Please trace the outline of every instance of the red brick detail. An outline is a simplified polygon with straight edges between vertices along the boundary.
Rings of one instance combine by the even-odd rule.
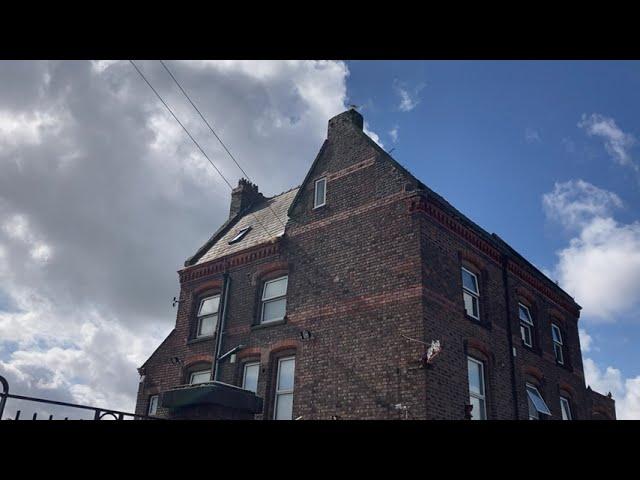
[[[298,227],[292,228],[288,234],[293,237],[321,228],[323,228],[335,222],[349,219],[355,216],[363,214],[376,209],[407,198],[409,195],[404,192],[399,192],[368,203],[359,207],[337,213],[329,217]]]
[[[192,292],[192,296],[196,297],[205,291],[210,290],[218,290],[222,288],[222,283],[223,283],[221,279],[211,279],[213,280],[208,280],[200,285],[198,285]]]
[[[245,348],[241,350],[237,353],[237,359],[241,360],[246,358],[253,357],[261,357],[262,348],[258,347],[251,347],[249,348]]]
[[[480,273],[485,267],[485,263],[483,259],[479,256],[470,251],[466,250],[460,250],[460,257],[463,263],[467,263],[471,265],[475,269]]]
[[[288,262],[284,261],[276,261],[268,263],[259,266],[252,276],[251,281],[252,285],[257,285],[265,276],[273,274],[277,274],[282,273],[284,276],[289,270],[289,266]]]
[[[291,324],[309,318],[317,318],[329,317],[339,315],[346,315],[353,312],[363,312],[369,310],[375,310],[379,309],[381,305],[395,303],[419,298],[422,294],[422,285],[417,285],[407,288],[368,295],[362,295],[345,301],[304,309],[300,309],[287,316]]]
[[[530,307],[534,304],[535,304],[535,298],[533,294],[528,290],[524,288],[521,286],[517,286],[516,288],[516,292],[519,297],[523,300],[525,304]]]
[[[499,251],[483,239],[469,228],[465,226],[443,210],[437,206],[431,198],[427,199],[422,196],[413,195],[409,202],[409,213],[420,212],[425,213],[446,228],[461,237],[474,247],[500,265],[501,260],[501,256]]]
[[[592,412],[592,414],[597,413],[599,413],[609,420],[613,420],[613,419],[610,412],[607,408],[600,406],[594,406]]]
[[[535,378],[540,382],[542,382],[544,378],[544,374],[543,373],[539,368],[529,365],[525,365],[522,370],[525,375],[529,375]]]
[[[422,287],[422,292],[424,296],[438,303],[443,307],[460,313],[464,311],[464,307],[462,302],[458,303],[453,302],[446,297],[436,292],[425,286]]]
[[[202,362],[211,363],[213,358],[212,355],[205,354],[201,354],[199,355],[195,355],[187,357],[184,362],[184,367],[188,367],[194,364]]]
[[[457,235],[498,264],[501,264],[501,256],[499,250],[495,248],[470,229],[457,220],[452,216],[437,206],[432,198],[427,199],[422,196],[413,195],[409,200],[408,204],[410,213],[419,212],[426,214],[443,226]],[[566,311],[570,313],[575,317],[579,317],[579,310],[576,305],[566,300],[555,292],[542,281],[526,270],[526,269],[510,260],[508,264],[509,271],[536,289]]]
[[[350,174],[373,165],[375,162],[376,157],[374,156],[356,164],[333,173],[327,176],[327,181],[332,181]]]
[[[300,341],[289,339],[283,339],[285,340],[280,340],[270,345],[267,352],[266,351],[267,355],[271,355],[280,351],[287,350],[298,350],[301,344]]]
[[[559,382],[558,386],[560,390],[566,392],[572,398],[574,398],[576,394],[575,388],[565,382]]]
[[[475,338],[468,338],[467,341],[467,347],[469,350],[473,349],[478,351],[486,357],[486,361],[491,359],[491,351],[487,344]]]
[[[234,267],[239,267],[260,259],[280,253],[280,243],[278,238],[276,240],[247,249],[239,253],[234,254],[197,265],[191,266],[179,271],[180,283],[190,282],[205,277],[222,273]]]
[[[512,261],[508,261],[508,270],[515,275],[526,282],[548,298],[558,306],[571,314],[573,317],[578,318],[580,313],[576,305],[568,302],[537,278],[526,270]]]

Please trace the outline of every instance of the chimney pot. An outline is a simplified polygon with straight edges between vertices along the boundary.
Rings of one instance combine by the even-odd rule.
[[[259,191],[258,186],[250,182],[246,178],[241,178],[238,183],[238,186],[232,190],[230,212],[229,218],[231,218],[241,211],[245,209],[250,205],[264,199],[264,197]]]

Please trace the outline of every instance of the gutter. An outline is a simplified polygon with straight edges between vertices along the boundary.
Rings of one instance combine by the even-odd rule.
[[[509,344],[509,352],[511,372],[512,382],[512,393],[514,405],[515,420],[518,420],[519,416],[518,405],[518,399],[516,383],[515,360],[514,354],[515,348],[513,344],[512,325],[508,283],[508,276],[507,269],[508,255],[504,254],[502,256],[502,268],[503,280],[505,295],[505,303],[507,323],[507,332]]]
[[[222,312],[218,326],[218,332],[213,359],[212,372],[211,381],[217,381],[219,368],[219,360],[218,355],[222,347],[222,340],[226,323],[227,309],[229,292],[231,280],[228,271],[223,274],[224,283],[223,290],[223,297]]]

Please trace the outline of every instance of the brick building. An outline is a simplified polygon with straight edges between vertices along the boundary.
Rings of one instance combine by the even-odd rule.
[[[141,368],[136,412],[179,418],[440,419],[615,418],[614,400],[586,389],[578,333],[579,304],[496,235],[484,231],[402,167],[363,132],[363,117],[351,109],[329,120],[327,137],[300,187],[266,199],[256,186],[242,179],[232,193],[229,219],[179,270],[181,291],[175,328]],[[441,351],[427,364],[425,354],[433,339],[440,341]]]

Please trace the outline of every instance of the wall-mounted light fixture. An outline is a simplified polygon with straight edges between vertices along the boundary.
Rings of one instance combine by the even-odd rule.
[[[302,330],[299,335],[300,335],[301,340],[306,341],[310,339],[312,335],[310,331],[308,330]]]
[[[175,356],[170,358],[170,363],[176,366],[178,366],[182,364],[182,360],[179,357]]]

